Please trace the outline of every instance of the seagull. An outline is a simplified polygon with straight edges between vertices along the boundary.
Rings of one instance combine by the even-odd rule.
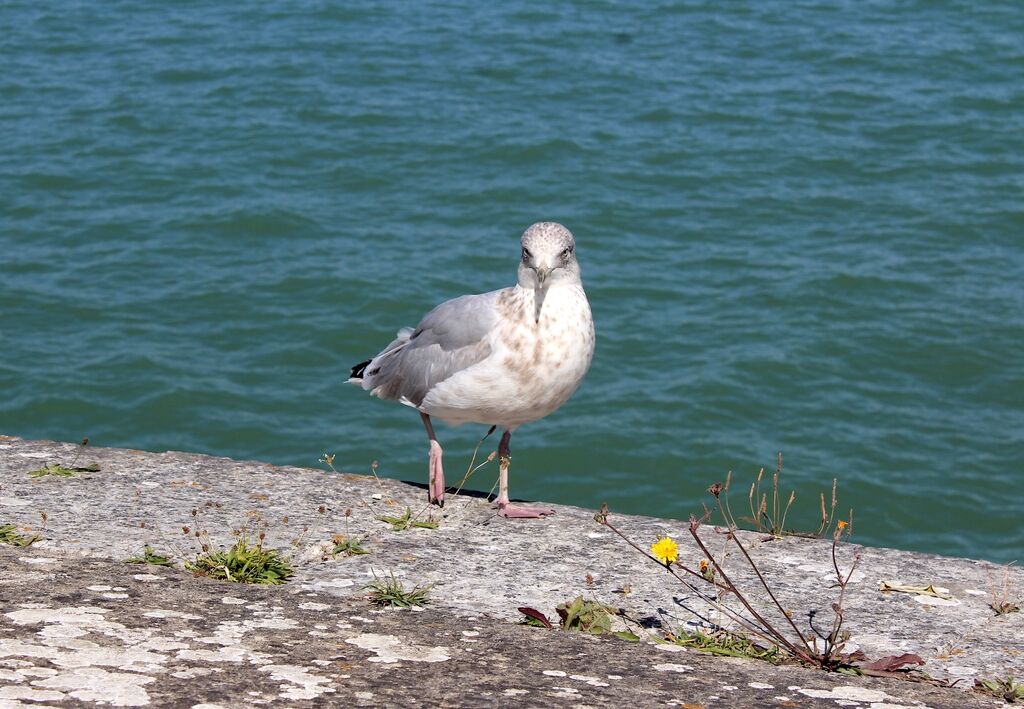
[[[382,399],[396,400],[419,411],[429,442],[429,472],[428,501],[443,507],[445,490],[441,448],[434,431],[431,416],[453,424],[476,423],[504,429],[499,445],[499,494],[492,506],[505,518],[536,518],[554,512],[550,508],[513,504],[509,497],[510,436],[518,427],[553,413],[575,393],[591,364],[596,340],[591,310],[583,288],[572,235],[567,228],[555,222],[538,222],[523,232],[517,283],[508,288],[450,299],[431,310],[415,328],[401,328],[395,340],[374,357],[354,366],[348,381]]]

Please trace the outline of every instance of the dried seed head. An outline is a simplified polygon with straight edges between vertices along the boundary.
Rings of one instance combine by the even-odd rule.
[[[187,526],[183,526],[182,529],[184,535],[188,535],[190,532],[190,528]]]
[[[326,510],[326,508],[324,505],[320,505],[322,506],[319,506],[318,511],[319,514],[324,514]]]
[[[289,518],[287,515],[282,517],[282,523],[286,524],[289,522]]]
[[[711,494],[717,498],[719,497],[723,489],[723,485],[721,483],[717,482],[711,486],[708,490]]]
[[[352,515],[352,510],[351,508],[347,508],[344,513],[345,517],[351,517]]]

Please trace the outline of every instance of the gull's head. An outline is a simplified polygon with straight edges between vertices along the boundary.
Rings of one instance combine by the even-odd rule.
[[[560,283],[580,283],[580,273],[575,254],[575,244],[572,234],[566,227],[554,222],[538,222],[529,227],[521,237],[521,262],[519,268],[519,285],[525,288],[533,288],[544,289]]]

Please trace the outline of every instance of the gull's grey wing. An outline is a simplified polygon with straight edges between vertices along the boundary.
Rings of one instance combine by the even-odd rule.
[[[353,369],[354,380],[380,398],[401,400],[418,407],[431,388],[455,374],[485,359],[491,352],[487,336],[496,325],[498,318],[496,302],[500,290],[487,293],[462,296],[442,303],[427,314],[415,329],[405,328],[399,332],[397,338],[375,357],[357,374],[357,368]]]

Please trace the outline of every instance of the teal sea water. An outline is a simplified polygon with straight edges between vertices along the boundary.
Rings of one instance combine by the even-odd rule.
[[[153,449],[182,449],[312,467],[325,450],[343,468],[425,482],[427,442],[415,412],[343,385],[349,366],[371,355],[442,299],[512,284],[521,230],[540,218],[562,221],[574,231],[599,334],[594,366],[576,397],[549,418],[522,428],[513,439],[512,496],[682,518],[699,509],[708,485],[734,470],[734,507],[746,507],[745,485],[784,452],[783,487],[797,490],[792,526],[816,527],[817,494],[839,478],[840,509],[855,508],[855,541],[1005,561],[1024,557],[1024,12],[1018,4],[989,2],[777,2],[365,3],[356,8],[327,3],[36,3],[15,0],[0,9],[0,433]],[[482,427],[440,427],[450,479],[461,477]],[[497,470],[483,468],[469,486],[488,490]]]

